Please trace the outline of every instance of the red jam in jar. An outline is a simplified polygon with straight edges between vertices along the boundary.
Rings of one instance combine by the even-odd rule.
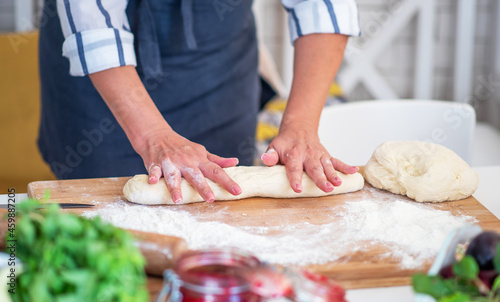
[[[242,251],[230,249],[208,249],[210,250],[197,251],[185,253],[179,258],[173,271],[165,274],[165,282],[169,282],[170,293],[168,301],[175,302],[179,301],[186,302],[259,302],[263,300],[256,294],[251,292],[251,287],[247,279],[245,278],[244,271],[261,265],[261,262],[255,257]]]
[[[274,298],[280,298],[280,301],[311,302],[345,302],[345,291],[339,284],[325,277],[302,268],[285,268],[261,263],[257,258],[245,252],[234,249],[207,249],[209,250],[193,251],[185,253],[178,259],[173,270],[165,270],[164,275],[164,286],[158,297],[156,302],[264,302]]]

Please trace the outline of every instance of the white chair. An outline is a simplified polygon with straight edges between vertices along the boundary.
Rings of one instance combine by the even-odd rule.
[[[388,100],[386,101],[360,101],[339,105],[335,105],[324,108],[320,122],[319,135],[321,141],[331,155],[351,165],[365,165],[378,145],[386,141],[397,140],[417,140],[438,143],[452,150],[470,164],[472,160],[472,146],[476,117],[475,110],[468,104],[445,101],[423,100]]]

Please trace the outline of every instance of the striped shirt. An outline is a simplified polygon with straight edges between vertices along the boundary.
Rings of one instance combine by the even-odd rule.
[[[136,57],[134,49],[134,37],[131,33],[126,11],[128,0],[57,0],[57,8],[65,40],[63,44],[63,55],[69,59],[70,65],[70,74],[74,76],[82,76],[119,66],[131,65],[136,66]],[[354,0],[280,0],[289,14],[290,31],[292,42],[301,36],[314,33],[335,33],[354,36],[360,35],[360,29],[357,6]]]

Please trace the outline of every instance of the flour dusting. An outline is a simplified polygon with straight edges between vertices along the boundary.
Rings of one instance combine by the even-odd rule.
[[[476,222],[472,216],[453,216],[449,211],[437,210],[427,205],[414,203],[396,197],[385,199],[364,197],[358,200],[347,202],[334,212],[330,209],[325,211],[324,215],[328,215],[330,223],[319,225],[303,222],[270,226],[232,226],[221,222],[202,219],[186,211],[170,207],[153,207],[137,205],[122,201],[107,205],[103,208],[83,213],[84,217],[91,218],[97,216],[118,227],[177,236],[185,239],[190,249],[201,249],[209,247],[234,247],[246,250],[255,255],[261,260],[277,264],[298,265],[321,264],[333,261],[345,261],[356,252],[368,251],[376,245],[385,247],[387,252],[379,255],[380,258],[396,258],[402,268],[416,268],[427,260],[436,256],[446,236],[450,231],[467,223]],[[225,207],[214,215],[233,215]]]
[[[467,223],[471,223],[476,221],[473,217],[469,216],[454,217],[449,211],[436,210],[428,206],[402,200],[395,199],[388,201],[364,200],[347,203],[344,219],[351,235],[358,241],[368,241],[372,244],[382,244],[391,250],[391,256],[401,259],[401,268],[412,268],[421,265],[422,261],[429,258],[435,257],[449,232]]]

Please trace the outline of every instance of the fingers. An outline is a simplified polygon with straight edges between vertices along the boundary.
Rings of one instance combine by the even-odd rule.
[[[275,149],[271,148],[265,152],[261,157],[261,159],[266,166],[272,166],[276,165],[279,161],[279,155],[276,151]]]
[[[172,131],[165,131],[165,129],[158,130],[150,132],[144,143],[138,147],[139,152],[145,163],[149,163],[148,172],[148,182],[151,184],[156,184],[162,175],[173,202],[180,204],[183,200],[181,189],[182,177],[194,188],[205,201],[212,202],[215,200],[214,194],[207,182],[205,176],[213,180],[218,183],[231,193],[236,194],[241,194],[241,189],[221,168],[237,166],[238,162],[238,158],[224,158],[211,154],[201,145],[192,142]]]
[[[209,153],[208,153],[207,157],[209,161],[210,161],[216,164],[222,168],[232,167],[236,166],[239,162],[238,158],[226,158],[222,157]]]
[[[303,167],[302,156],[299,155],[298,152],[293,152],[293,151],[285,154],[285,159],[284,161],[287,175],[292,189],[297,193],[302,192],[302,179]]]
[[[182,175],[195,189],[205,201],[211,203],[215,201],[215,195],[206,181],[204,174],[197,168],[187,167],[182,167]]]
[[[241,187],[229,177],[225,171],[218,165],[212,162],[208,162],[201,164],[199,169],[195,167],[189,167],[185,166],[180,169],[168,160],[164,160],[162,165],[164,178],[169,192],[174,203],[182,203],[183,200],[182,196],[181,187],[182,176],[189,183],[191,184],[204,200],[211,203],[215,201],[215,196],[212,190],[208,184],[205,178],[206,177],[219,184],[227,191],[234,195],[238,195],[242,193]]]
[[[332,184],[328,181],[324,171],[324,169],[320,161],[312,159],[308,159],[304,164],[305,170],[308,175],[314,182],[318,188],[325,192],[331,192],[334,188]]]
[[[179,169],[172,163],[168,159],[163,161],[162,166],[164,178],[167,188],[174,203],[182,203],[183,199],[181,189],[181,173]]]
[[[207,156],[207,161],[199,164],[200,167],[183,165],[179,167],[171,162],[169,159],[163,161],[161,170],[158,165],[152,166],[150,170],[153,175],[150,179],[158,179],[163,175],[169,192],[174,203],[182,203],[183,199],[181,189],[182,176],[194,188],[205,201],[210,202],[215,202],[215,196],[212,190],[208,184],[205,178],[206,177],[219,184],[227,191],[234,195],[239,195],[242,191],[241,187],[229,177],[222,167],[229,167],[237,165],[239,159],[235,158],[224,158],[208,153]]]
[[[341,161],[335,158],[331,158],[331,159],[333,166],[336,170],[341,172],[345,174],[352,174],[358,171],[359,169],[360,168],[356,166],[352,166],[348,165]]]
[[[335,186],[340,186],[342,182],[342,181],[338,176],[337,172],[334,167],[330,156],[326,155],[323,155],[320,160],[322,167],[324,171],[324,173],[328,181]]]
[[[218,165],[214,163],[207,163],[199,167],[201,172],[208,178],[222,186],[224,189],[234,195],[238,195],[242,193],[242,189],[236,182],[232,180],[226,172]]]
[[[354,166],[350,166],[335,158],[330,157],[329,155],[325,154],[320,159],[321,167],[313,160],[306,162],[305,167],[306,172],[311,178],[319,188],[326,192],[331,192],[334,188],[330,185],[336,186],[340,186],[342,183],[342,179],[338,175],[337,171],[347,174],[351,174],[357,172],[359,168]],[[323,182],[326,180],[326,183]]]
[[[161,177],[162,175],[162,171],[161,167],[157,164],[153,163],[152,162],[148,169],[148,174],[149,178],[148,179],[150,184],[156,184]]]

